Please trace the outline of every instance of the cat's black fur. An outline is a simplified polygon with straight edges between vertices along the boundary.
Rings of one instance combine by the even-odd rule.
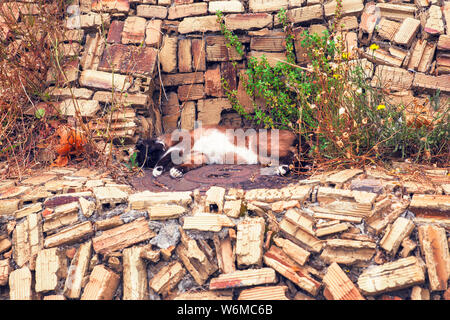
[[[149,168],[154,168],[158,162],[161,158],[165,151],[164,145],[160,143],[156,142],[156,139],[139,139],[136,145],[137,153],[136,162],[141,166]]]

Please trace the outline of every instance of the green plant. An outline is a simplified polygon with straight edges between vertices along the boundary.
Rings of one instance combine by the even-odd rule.
[[[217,21],[220,25],[221,31],[222,33],[225,37],[227,41],[226,47],[230,49],[233,47],[242,57],[244,54],[244,47],[242,43],[239,40],[238,36],[237,36],[230,31],[225,25],[225,24],[222,11],[216,11]]]
[[[421,114],[411,111],[411,106],[393,105],[383,88],[372,87],[368,80],[367,61],[358,57],[356,52],[347,51],[344,33],[338,31],[342,1],[338,1],[334,22],[330,28],[321,35],[307,31],[294,35],[285,10],[280,10],[278,16],[286,36],[286,60],[270,64],[264,55],[260,59],[249,57],[244,84],[247,94],[254,99],[254,110],[250,113],[245,111],[237,96],[237,90],[231,90],[227,82],[222,78],[222,83],[227,96],[235,110],[248,119],[252,119],[268,128],[288,129],[293,131],[303,138],[310,147],[298,151],[304,156],[313,156],[316,164],[363,164],[396,156],[418,160],[448,161],[449,121],[449,103],[438,103],[439,98],[433,97],[434,108],[431,112],[431,117],[424,122]],[[230,46],[243,48],[237,37],[227,29],[222,17],[218,15],[222,31]],[[307,66],[295,65],[295,46],[301,47],[305,54]],[[416,124],[420,120],[421,125]]]
[[[136,161],[137,156],[137,152],[134,152],[129,158],[129,162],[128,164],[124,164],[128,169],[132,170],[133,168],[137,168],[138,166],[137,159]]]

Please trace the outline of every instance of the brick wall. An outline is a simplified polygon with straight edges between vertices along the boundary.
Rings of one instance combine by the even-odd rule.
[[[265,54],[271,64],[285,57],[284,37],[276,14],[280,8],[286,8],[288,17],[294,24],[294,31],[298,33],[305,29],[320,33],[333,22],[336,1],[306,0],[196,1],[191,0],[76,0],[68,10],[66,24],[67,30],[63,47],[65,55],[75,57],[63,65],[68,75],[68,81],[62,86],[57,74],[50,72],[48,78],[49,92],[53,99],[60,101],[62,112],[73,116],[74,104],[67,89],[72,86],[82,112],[94,128],[101,128],[100,117],[109,109],[113,94],[122,107],[113,116],[119,120],[113,129],[131,145],[136,141],[138,135],[153,135],[171,131],[177,127],[193,129],[195,119],[207,124],[223,123],[239,127],[243,125],[241,118],[233,112],[221,86],[221,77],[226,78],[232,89],[237,89],[242,106],[251,111],[253,100],[245,93],[242,80],[248,57]],[[426,101],[420,94],[427,90],[432,92],[439,88],[446,95],[450,90],[450,2],[431,0],[380,2],[375,3],[362,0],[343,0],[343,19],[340,27],[345,36],[348,50],[358,49],[367,67],[367,75],[374,85],[388,86],[392,91],[392,99],[410,103],[414,98]],[[245,46],[246,53],[243,58],[232,49],[228,49],[215,15],[217,10],[222,10],[227,28],[236,32]],[[297,64],[307,65],[299,40],[295,45]],[[374,52],[368,47],[375,42],[380,48]],[[233,68],[231,61],[237,62],[237,70]]]

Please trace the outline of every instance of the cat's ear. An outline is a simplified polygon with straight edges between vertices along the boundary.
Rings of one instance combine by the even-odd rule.
[[[165,150],[165,146],[162,142],[156,141],[154,141],[152,145],[152,149],[156,151],[157,150],[165,151],[163,150]]]

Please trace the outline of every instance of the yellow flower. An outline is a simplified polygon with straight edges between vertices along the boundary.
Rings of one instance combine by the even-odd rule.
[[[334,74],[333,77],[338,80],[339,80],[343,77],[339,74]]]
[[[386,106],[382,104],[381,104],[377,106],[377,110],[382,110],[386,108]]]
[[[348,53],[344,53],[346,52],[342,53],[342,58],[344,59],[348,59],[349,56]]]
[[[369,49],[370,47],[370,49],[375,51],[375,50],[379,49],[379,46],[377,44],[374,44],[370,45]]]

